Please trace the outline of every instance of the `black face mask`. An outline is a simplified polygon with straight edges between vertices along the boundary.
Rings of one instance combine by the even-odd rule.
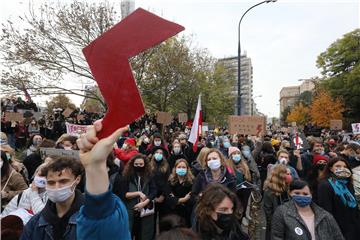
[[[145,166],[141,167],[137,166],[134,166],[134,171],[137,173],[143,173],[145,169]]]
[[[327,164],[317,164],[316,166],[318,170],[324,170],[324,169],[326,165]]]
[[[217,213],[217,220],[215,222],[218,227],[225,231],[231,230],[235,221],[234,215],[232,214]]]

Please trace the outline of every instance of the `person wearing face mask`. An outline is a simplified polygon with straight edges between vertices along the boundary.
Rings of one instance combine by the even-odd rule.
[[[46,177],[46,189],[48,200],[43,210],[32,218],[27,224],[24,229],[21,239],[76,239],[76,218],[80,209],[84,202],[83,196],[79,190],[76,190],[76,186],[79,184],[83,170],[81,163],[75,159],[66,157],[57,157],[47,164],[42,170],[43,175]]]
[[[240,150],[236,147],[230,147],[229,150],[229,158],[226,163],[233,171],[236,177],[236,185],[242,184],[245,180],[246,181],[250,183],[252,182],[251,174],[248,166],[242,155]],[[242,214],[244,215],[245,212],[249,201],[248,201],[251,193],[251,189],[246,188],[248,189],[238,189],[237,194],[241,203],[243,207],[243,211]]]
[[[266,221],[266,230],[265,239],[267,240],[271,239],[271,224],[272,224],[271,220],[274,213],[277,207],[283,204],[289,200],[288,187],[292,180],[290,173],[286,166],[282,164],[277,164],[274,168],[266,180],[264,184],[263,204],[263,208],[265,213]]]
[[[157,190],[157,194],[155,200],[156,211],[155,216],[156,220],[158,215],[160,219],[168,213],[168,209],[165,207],[164,202],[165,198],[170,192],[169,188],[168,181],[170,174],[170,168],[167,160],[168,156],[168,152],[160,146],[160,147],[153,147],[152,157],[151,161],[154,167],[154,171],[153,172]]]
[[[259,170],[261,182],[261,187],[263,187],[264,183],[268,173],[268,165],[271,164],[275,164],[277,160],[274,149],[273,148],[271,142],[267,141],[263,141],[265,142],[262,144],[260,153],[256,156],[258,156],[255,160],[257,164]],[[246,157],[248,156],[244,154],[245,158]]]
[[[133,138],[127,138],[124,143],[121,149],[118,148],[114,149],[116,157],[120,160],[126,165],[129,160],[134,156],[138,154],[139,152],[136,148],[136,140]]]
[[[171,172],[174,167],[175,163],[178,159],[187,159],[183,152],[182,151],[181,144],[179,142],[175,141],[174,141],[172,145],[172,150],[170,155],[168,159],[168,161],[170,168]]]
[[[309,186],[312,193],[312,198],[313,202],[317,203],[318,201],[318,185],[322,175],[324,174],[326,165],[330,159],[325,156],[319,155],[315,155],[313,158],[313,168],[309,176]]]
[[[41,165],[43,162],[41,158],[40,151],[40,147],[44,146],[42,145],[43,141],[42,137],[38,135],[34,135],[30,140],[32,143],[28,150],[29,152],[31,149],[31,153],[28,155],[23,159],[23,163],[26,168],[28,172],[28,178],[31,179],[32,179],[35,171],[37,167]]]
[[[230,142],[231,141],[227,138],[223,138],[221,142],[220,140],[220,145],[219,149],[226,159],[227,157],[228,159],[228,150],[231,145]]]
[[[1,218],[11,214],[11,212],[15,211],[20,208],[30,211],[34,214],[39,213],[44,207],[47,201],[47,194],[45,190],[46,180],[45,176],[43,176],[41,171],[45,164],[41,164],[35,172],[35,176],[33,181],[30,187],[14,197],[5,208],[1,214]]]
[[[37,151],[37,147],[39,146],[43,139],[41,135],[33,135],[29,140],[27,147],[27,148],[23,154],[24,157],[21,159],[23,159],[28,156]]]
[[[194,177],[188,164],[187,160],[183,159],[178,159],[176,162],[171,174],[169,178],[170,194],[167,196],[165,201],[167,206],[170,208],[172,213],[177,215],[181,217],[185,220],[187,227],[191,227],[191,219],[190,219],[192,212],[193,207],[195,200],[191,193]]]
[[[227,166],[226,167],[225,158],[219,150],[212,148],[208,152],[205,158],[206,162],[206,168],[199,173],[196,178],[193,187],[192,191],[194,196],[198,197],[200,195],[207,185],[214,183],[219,183],[227,187],[232,191],[236,192],[236,179],[232,171],[232,169]]]
[[[145,155],[139,154],[135,154],[130,160],[126,166],[122,175],[118,175],[115,180],[113,189],[113,193],[120,197],[120,198],[125,204],[128,212],[129,220],[129,229],[133,239],[134,238],[144,240],[152,240],[154,233],[154,222],[155,224],[154,213],[147,216],[143,216],[140,214],[147,209],[155,207],[153,203],[157,191],[155,182],[152,176],[152,167],[150,162]]]
[[[154,148],[161,147],[165,149],[168,153],[168,147],[166,143],[164,142],[163,138],[160,133],[156,132],[153,136],[153,140],[151,144],[147,147],[147,153],[148,157],[153,151],[154,153]]]
[[[289,153],[285,150],[279,150],[277,154],[277,160],[276,164],[269,164],[268,167],[268,171],[267,175],[270,175],[271,172],[275,165],[282,164],[286,166],[290,171],[290,173],[293,179],[299,179],[299,176],[297,172],[293,167],[289,165]],[[297,155],[300,157],[300,153],[298,151]]]
[[[30,136],[37,134],[41,133],[40,132],[40,129],[38,124],[35,119],[32,119],[32,120],[29,126],[28,127],[28,132]]]
[[[354,240],[359,238],[360,234],[360,214],[354,192],[352,174],[349,163],[341,157],[337,157],[329,160],[324,173],[318,187],[318,205],[333,215],[339,226],[346,240]]]
[[[217,183],[213,183],[206,188],[199,200],[196,210],[196,223],[193,227],[199,235],[201,239],[206,240],[248,240],[249,238],[241,229],[241,219],[240,210],[242,207],[235,194],[227,188],[222,185]]]
[[[1,171],[1,209],[2,211],[14,196],[15,196],[24,190],[28,188],[28,187],[24,179],[20,173],[13,169],[5,152],[1,150],[1,163],[0,161]]]
[[[299,171],[299,176],[303,179],[307,181],[309,181],[309,177],[313,166],[312,161],[313,163],[313,157],[316,155],[325,155],[324,147],[323,145],[323,141],[320,139],[316,138],[311,140],[310,143],[310,148],[311,152],[306,152],[302,154],[301,155],[302,167],[302,171]]]
[[[312,202],[312,197],[309,186],[305,181],[299,180],[294,180],[289,187],[289,193],[291,197],[291,201],[285,203],[277,208],[272,218],[271,239],[274,240],[292,239],[315,240],[345,240],[340,229],[333,216]]]
[[[77,138],[77,137],[66,134],[63,134],[58,140],[56,143],[56,148],[61,148],[65,150],[76,150],[77,148],[76,142]]]
[[[360,166],[360,145],[356,143],[351,143],[347,145],[346,145],[345,149],[340,153],[340,156],[346,160],[349,164],[350,165],[350,169]]]

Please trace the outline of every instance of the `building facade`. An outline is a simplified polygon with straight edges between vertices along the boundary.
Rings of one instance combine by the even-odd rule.
[[[299,96],[304,92],[313,90],[315,86],[314,84],[314,80],[310,79],[303,79],[301,85],[297,86],[283,87],[280,92],[280,114],[288,107],[293,107],[297,101]]]
[[[251,61],[251,58],[247,57],[246,53],[243,55],[241,55],[241,85],[240,89],[241,99],[241,115],[256,115],[257,111],[256,105],[253,100],[253,69]],[[232,76],[235,80],[235,84],[232,92],[236,98],[234,109],[234,114],[237,115],[237,106],[238,84],[238,56],[234,57],[231,57],[219,59],[218,62],[224,65],[226,69],[230,70]]]

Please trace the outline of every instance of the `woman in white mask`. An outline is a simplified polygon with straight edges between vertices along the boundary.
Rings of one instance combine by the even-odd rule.
[[[197,176],[194,183],[193,188],[193,192],[192,190],[194,196],[198,196],[205,188],[208,184],[215,183],[219,183],[229,188],[230,190],[235,191],[236,183],[236,179],[231,168],[227,167],[225,163],[225,158],[219,150],[212,148],[209,152],[206,157],[206,168],[201,172]]]
[[[9,203],[1,214],[1,218],[5,217],[20,208],[30,211],[34,214],[39,213],[44,207],[47,201],[47,194],[45,189],[46,183],[46,178],[42,174],[41,169],[46,165],[42,163],[35,172],[35,176],[33,181],[30,186],[30,187],[14,197]]]

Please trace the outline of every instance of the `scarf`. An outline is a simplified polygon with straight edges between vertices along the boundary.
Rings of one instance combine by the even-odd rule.
[[[328,181],[332,187],[335,192],[336,195],[339,196],[344,205],[351,208],[355,208],[357,205],[356,199],[355,198],[351,192],[349,190],[346,184],[348,183],[348,180],[341,179],[341,180],[333,178],[329,178]]]

